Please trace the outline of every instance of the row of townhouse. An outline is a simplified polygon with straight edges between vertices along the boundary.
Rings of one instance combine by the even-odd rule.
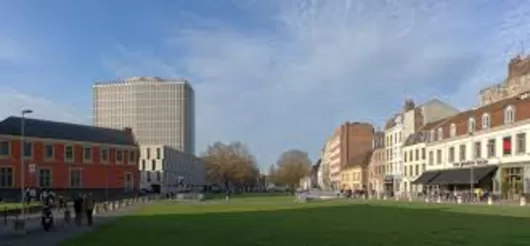
[[[530,56],[525,58],[517,57],[510,62],[508,69],[508,77],[503,83],[485,89],[480,92],[480,106],[471,109],[445,116],[440,119],[426,122],[415,131],[406,135],[400,152],[403,164],[390,174],[403,174],[394,176],[394,192],[402,192],[413,194],[428,192],[433,190],[450,192],[482,190],[503,198],[514,198],[530,192],[530,154],[527,144],[530,132]],[[400,176],[401,180],[395,183],[396,176]],[[396,187],[399,182],[400,188]],[[388,159],[392,158],[391,153]]]

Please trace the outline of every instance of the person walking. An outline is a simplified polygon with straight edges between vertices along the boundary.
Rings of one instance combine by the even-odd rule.
[[[75,219],[75,223],[79,226],[81,226],[82,222],[83,204],[83,198],[81,194],[78,194],[74,199],[74,207]]]
[[[92,226],[93,222],[93,214],[94,206],[95,202],[90,193],[89,194],[85,196],[84,203],[85,212],[87,220],[88,225],[91,226]]]

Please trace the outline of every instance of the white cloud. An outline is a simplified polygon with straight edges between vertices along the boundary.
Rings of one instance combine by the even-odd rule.
[[[403,100],[409,96],[421,102],[433,97],[451,100],[461,107],[476,101],[476,91],[486,84],[501,78],[509,54],[501,51],[523,35],[515,31],[528,26],[528,8],[513,2],[501,3],[503,13],[509,16],[486,16],[500,8],[485,5],[486,1],[442,1],[438,0],[398,1],[385,0],[343,1],[277,0],[272,7],[270,1],[245,2],[244,7],[258,15],[268,14],[269,28],[252,30],[222,25],[210,19],[203,21],[194,29],[179,29],[166,40],[174,50],[160,58],[155,53],[143,53],[121,47],[122,56],[111,59],[113,68],[120,77],[142,73],[190,77],[196,89],[198,150],[216,139],[231,140],[235,139],[247,142],[265,165],[273,161],[281,151],[293,147],[305,149],[315,156],[326,138],[337,125],[346,120],[372,121],[381,125],[385,119],[400,108]],[[502,64],[484,60],[499,56]]]
[[[27,117],[33,118],[44,119],[56,121],[77,123],[84,124],[91,124],[91,119],[86,110],[81,110],[75,107],[64,104],[64,103],[52,101],[44,98],[25,94],[21,92],[8,88],[4,88],[0,87],[0,106],[0,120],[10,116],[19,116],[22,109],[29,109],[33,110],[33,113]]]

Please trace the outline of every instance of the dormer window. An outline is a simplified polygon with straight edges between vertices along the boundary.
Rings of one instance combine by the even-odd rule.
[[[474,118],[470,118],[468,121],[468,133],[474,133],[476,129],[476,123]]]
[[[437,129],[438,133],[437,131],[438,137],[437,135],[437,140],[442,140],[443,138],[443,129],[441,127]]]
[[[431,130],[429,134],[429,140],[432,142],[436,141],[435,140],[435,131],[433,130]]]
[[[456,135],[456,126],[453,122],[450,126],[450,137],[455,137]]]
[[[490,115],[486,113],[484,115],[483,113],[482,120],[482,128],[483,130],[488,129],[489,129],[490,125]]]
[[[506,107],[504,111],[504,124],[510,124],[514,122],[515,120],[515,110],[513,106],[511,105],[507,107]]]

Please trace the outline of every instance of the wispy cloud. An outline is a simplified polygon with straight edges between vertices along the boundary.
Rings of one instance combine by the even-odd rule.
[[[246,1],[243,7],[269,20],[267,28],[254,30],[223,25],[211,19],[204,20],[195,28],[179,29],[165,39],[169,48],[163,57],[153,53],[143,53],[124,46],[120,47],[122,56],[112,57],[112,67],[120,77],[141,73],[171,76],[185,76],[193,80],[197,96],[197,132],[199,149],[217,139],[245,141],[253,148],[263,162],[272,162],[285,148],[296,147],[306,149],[315,155],[334,127],[346,120],[371,121],[380,124],[401,106],[403,99],[410,97],[420,101],[438,97],[456,102],[458,107],[465,107],[476,101],[476,91],[487,84],[498,80],[504,72],[506,59],[514,51],[510,45],[523,35],[515,31],[528,26],[528,8],[513,2],[500,3],[503,6],[489,6],[487,1],[393,1],[389,0],[341,1]],[[502,15],[489,16],[492,9],[504,11]],[[501,62],[485,61],[494,56]]]

